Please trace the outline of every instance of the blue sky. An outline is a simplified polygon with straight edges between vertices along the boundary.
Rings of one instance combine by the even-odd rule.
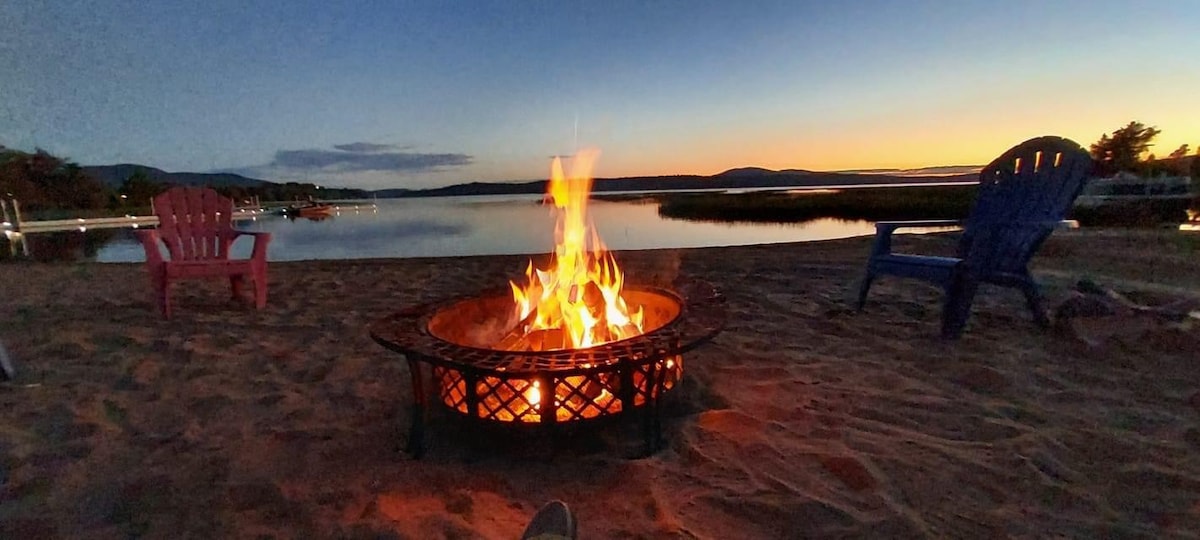
[[[204,3],[4,0],[0,10],[0,143],[25,150],[38,146],[85,164],[136,162],[174,171],[234,170],[258,177],[370,188],[435,186],[466,181],[543,178],[548,174],[548,155],[571,153],[577,144],[600,147],[599,175],[711,174],[739,166],[827,170],[983,163],[1023,139],[1052,132],[1086,144],[1135,118],[1164,130],[1156,150],[1165,155],[1181,143],[1200,144],[1200,69],[1190,69],[1200,45],[1200,5],[1195,2],[1047,1],[671,2],[224,2]]]

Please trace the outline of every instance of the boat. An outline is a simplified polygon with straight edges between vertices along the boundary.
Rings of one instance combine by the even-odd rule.
[[[306,204],[287,206],[281,210],[282,215],[294,219],[298,217],[314,220],[321,220],[332,216],[338,208],[331,204],[319,202],[310,202]]]

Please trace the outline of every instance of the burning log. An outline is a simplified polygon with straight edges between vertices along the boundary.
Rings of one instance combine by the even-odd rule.
[[[494,347],[499,350],[516,351],[521,351],[530,350],[521,347],[522,340],[528,333],[530,328],[537,317],[538,311],[536,307],[524,317],[505,335],[499,341]]]
[[[520,322],[496,343],[497,349],[514,351],[537,351],[587,348],[638,335],[643,332],[642,306],[629,306],[622,293],[624,275],[588,222],[586,210],[591,181],[590,170],[596,152],[586,151],[576,156],[570,176],[564,175],[560,159],[555,158],[548,190],[558,213],[555,248],[548,269],[537,269],[531,262],[526,270],[527,284],[510,283]]]

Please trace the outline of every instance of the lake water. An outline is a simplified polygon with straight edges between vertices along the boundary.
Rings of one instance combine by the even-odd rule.
[[[238,223],[239,229],[272,232],[268,259],[276,261],[410,257],[443,257],[448,256],[545,253],[552,250],[554,219],[552,207],[539,204],[541,195],[475,196],[379,200],[374,207],[346,208],[326,220],[314,221],[269,215]],[[619,202],[592,200],[588,211],[603,241],[613,250],[703,247],[825,240],[873,234],[872,222],[823,219],[796,224],[724,223],[697,222],[659,217],[657,202]],[[103,262],[144,262],[144,251],[129,229],[110,232],[100,246],[93,245],[75,257]],[[253,241],[246,237],[234,244],[234,256],[248,256]]]

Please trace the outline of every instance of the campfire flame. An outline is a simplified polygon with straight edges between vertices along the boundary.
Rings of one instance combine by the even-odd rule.
[[[565,175],[560,157],[553,160],[547,196],[553,201],[557,216],[555,249],[548,269],[535,268],[531,260],[526,272],[526,284],[511,283],[518,325],[496,345],[499,350],[536,351],[585,348],[642,334],[644,316],[642,306],[631,309],[621,294],[624,278],[621,270],[592,227],[587,214],[587,204],[592,182],[591,172],[599,151],[585,150],[577,153],[572,160],[570,175]]]

